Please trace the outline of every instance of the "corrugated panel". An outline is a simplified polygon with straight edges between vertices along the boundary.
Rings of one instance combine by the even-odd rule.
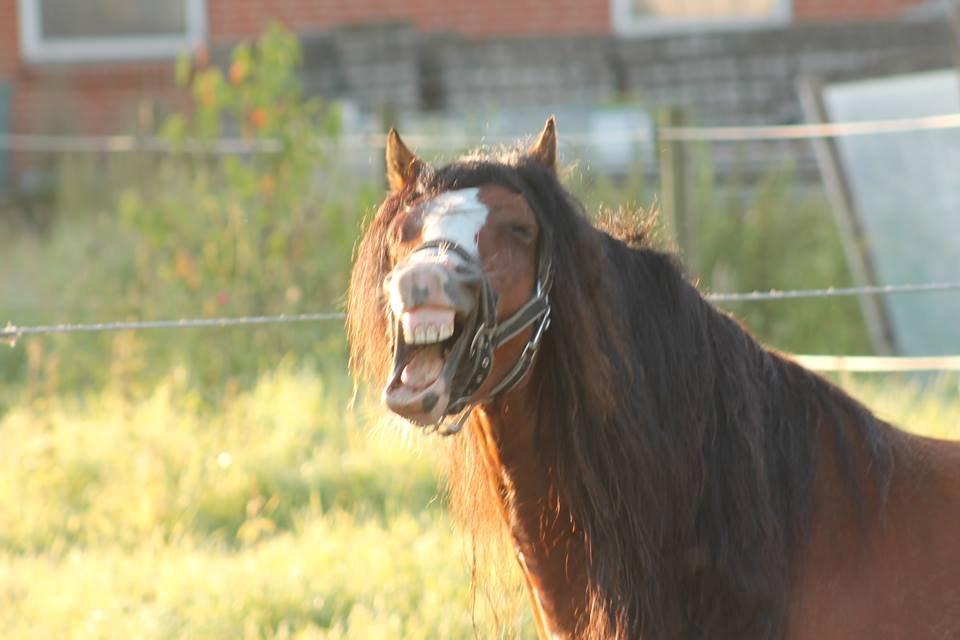
[[[960,162],[960,129],[849,137],[836,141],[841,161],[880,283],[885,284],[955,280],[960,262],[960,183],[957,179]],[[825,90],[825,101],[831,118],[836,121],[880,120],[950,114],[960,112],[960,77],[953,69],[831,84]],[[914,356],[955,354],[960,342],[960,295],[956,291],[909,296],[886,296],[886,301],[901,354]]]

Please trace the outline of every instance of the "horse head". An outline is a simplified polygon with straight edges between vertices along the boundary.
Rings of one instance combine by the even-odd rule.
[[[364,295],[377,295],[392,358],[384,380],[383,400],[389,409],[414,424],[439,426],[446,434],[458,430],[471,406],[521,384],[529,371],[541,339],[549,324],[550,258],[542,243],[543,228],[521,180],[485,180],[475,171],[468,182],[435,170],[409,150],[394,129],[387,138],[386,163],[390,193],[372,224],[379,227],[379,284]],[[550,117],[538,139],[517,162],[533,171],[556,173],[556,126]]]

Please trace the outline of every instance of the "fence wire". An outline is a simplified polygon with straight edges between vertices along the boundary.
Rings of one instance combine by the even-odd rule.
[[[0,341],[14,342],[21,337],[31,335],[75,333],[86,333],[139,330],[204,328],[221,328],[250,325],[306,323],[304,322],[321,322],[346,319],[343,312],[324,312],[287,315],[275,315],[207,318],[192,318],[169,320],[126,321],[28,326],[21,327],[8,323],[4,329],[0,330]]]
[[[582,146],[629,141],[705,141],[709,142],[812,139],[954,129],[960,128],[960,113],[910,118],[849,122],[773,125],[673,127],[668,126],[651,129],[623,129],[598,132],[571,132],[563,135],[562,142]],[[170,153],[180,151],[218,155],[274,154],[282,150],[282,141],[274,139],[223,138],[211,140],[190,139],[176,142],[155,136],[114,135],[108,136],[70,136],[31,134],[0,134],[0,149],[39,152],[99,152],[104,153],[135,152]],[[386,142],[382,134],[347,134],[335,140],[316,139],[317,148],[361,149],[382,148]],[[417,147],[433,149],[459,149],[469,145],[471,141],[461,136],[412,134],[405,136],[407,143]],[[515,142],[516,137],[497,136],[480,136],[485,144],[503,144]]]
[[[24,336],[33,335],[140,330],[204,328],[222,328],[249,325],[282,324],[344,320],[346,316],[344,312],[321,312],[315,313],[206,318],[190,318],[170,320],[127,321],[27,326],[17,326],[9,323],[0,332],[0,340],[12,342]],[[744,293],[707,293],[704,297],[712,302],[769,301],[794,299],[827,298],[864,295],[919,293],[960,291],[960,282],[935,283],[815,289],[755,291]]]
[[[857,295],[869,295],[935,292],[960,290],[960,282],[944,282],[940,283],[851,287],[840,288],[834,287],[819,289],[795,290],[773,290],[764,292],[758,291],[746,293],[712,293],[704,294],[706,298],[713,302],[766,301],[796,299],[845,297]]]

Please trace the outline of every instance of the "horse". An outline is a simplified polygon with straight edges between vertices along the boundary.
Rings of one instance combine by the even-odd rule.
[[[385,384],[382,398],[388,409],[410,423],[455,439],[452,489],[466,518],[494,514],[516,553],[540,638],[702,638],[819,640],[960,638],[960,445],[909,434],[880,419],[842,389],[754,339],[733,317],[711,306],[685,277],[676,257],[655,247],[644,225],[594,225],[557,177],[557,125],[552,117],[531,146],[475,152],[436,168],[412,153],[394,129],[386,137],[386,168],[389,190],[358,244],[346,305],[351,368],[357,379]]]

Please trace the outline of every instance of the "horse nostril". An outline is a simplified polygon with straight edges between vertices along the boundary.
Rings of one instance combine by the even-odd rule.
[[[428,286],[421,286],[415,281],[411,283],[410,289],[411,307],[425,306],[430,299],[431,288]]]
[[[391,297],[391,304],[395,312],[427,305],[444,306],[449,306],[450,302],[445,290],[445,286],[448,276],[440,265],[426,264],[412,264],[395,271],[385,282]]]

